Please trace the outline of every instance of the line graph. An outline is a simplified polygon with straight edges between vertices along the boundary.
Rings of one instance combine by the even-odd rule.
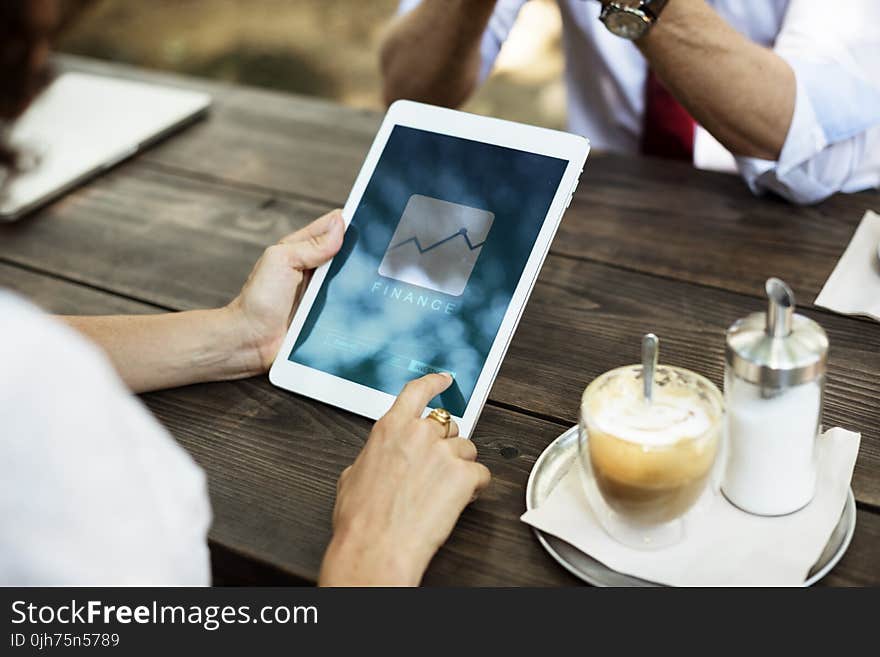
[[[410,196],[387,247],[378,269],[379,275],[453,296],[461,296],[486,242],[494,219],[494,212],[421,195],[415,194]]]
[[[423,248],[417,236],[404,240],[392,246],[387,249],[390,251],[411,243],[414,243],[420,254],[424,254],[460,236],[463,238],[468,248],[472,251],[477,249],[485,244],[485,240],[474,245],[470,240],[467,228],[462,228],[449,236],[439,240],[428,246]]]

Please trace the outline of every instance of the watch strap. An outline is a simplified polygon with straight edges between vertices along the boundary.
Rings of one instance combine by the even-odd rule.
[[[650,14],[653,21],[656,21],[667,4],[669,0],[642,0],[640,8]]]

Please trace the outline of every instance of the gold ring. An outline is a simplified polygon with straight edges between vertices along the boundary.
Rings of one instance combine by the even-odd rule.
[[[444,408],[435,408],[429,414],[427,418],[435,421],[445,428],[445,434],[444,438],[448,438],[449,435],[452,418],[451,414]]]

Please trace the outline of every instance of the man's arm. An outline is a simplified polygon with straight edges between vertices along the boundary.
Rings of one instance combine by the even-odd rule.
[[[384,81],[384,97],[388,104],[403,98],[452,107],[456,107],[466,101],[477,84],[480,67],[480,41],[498,0],[423,0],[419,6],[398,18],[392,25],[382,46],[380,62]]]
[[[796,94],[795,73],[784,59],[769,49],[754,43],[731,27],[703,0],[670,0],[653,29],[637,43],[653,69],[671,92],[699,123],[735,155],[772,160],[778,159],[787,135],[794,111]]]

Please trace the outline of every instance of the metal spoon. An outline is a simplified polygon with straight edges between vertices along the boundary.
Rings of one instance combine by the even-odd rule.
[[[650,333],[643,336],[642,343],[642,354],[644,397],[649,403],[652,402],[655,373],[658,364],[659,348],[659,339],[655,334]]]

